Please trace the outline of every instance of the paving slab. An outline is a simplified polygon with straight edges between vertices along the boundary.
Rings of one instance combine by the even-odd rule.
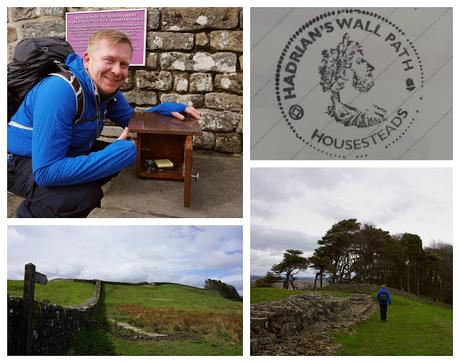
[[[193,157],[193,173],[199,172],[199,182],[192,181],[191,206],[186,209],[183,205],[183,182],[136,178],[134,167],[125,169],[114,179],[103,187],[104,195],[100,208],[96,208],[90,213],[89,218],[158,218],[165,217],[170,218],[181,217],[204,218],[242,218],[243,202],[243,185],[242,158],[210,155],[195,151]],[[14,217],[16,208],[23,199],[8,192],[8,203],[7,213],[8,217]]]
[[[88,217],[93,218],[133,218],[178,217],[211,218],[215,217],[226,218],[242,218],[243,196],[242,158],[209,155],[194,151],[193,160],[193,173],[199,172],[199,182],[192,181],[191,206],[187,208],[183,206],[183,182],[136,178],[134,167],[128,168],[122,171],[117,178],[112,181],[102,201],[101,207],[92,211]]]

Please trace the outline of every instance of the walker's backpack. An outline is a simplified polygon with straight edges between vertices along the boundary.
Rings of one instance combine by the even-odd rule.
[[[12,62],[8,64],[7,69],[8,103],[8,121],[17,110],[24,99],[28,91],[34,87],[41,79],[48,75],[53,74],[62,78],[70,84],[75,92],[77,100],[76,121],[80,119],[84,109],[84,98],[81,85],[77,78],[73,74],[64,64],[67,56],[74,51],[70,44],[62,38],[58,37],[38,37],[24,39],[17,44],[14,54]]]
[[[387,302],[388,300],[388,296],[387,292],[383,291],[382,291],[379,296],[378,300],[380,301],[378,302]]]

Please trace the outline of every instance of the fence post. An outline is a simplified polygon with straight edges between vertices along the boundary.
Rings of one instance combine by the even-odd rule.
[[[26,355],[32,354],[32,345],[33,341],[32,330],[32,323],[34,304],[34,287],[35,265],[31,263],[25,265],[24,281],[23,300],[23,337],[24,351]]]

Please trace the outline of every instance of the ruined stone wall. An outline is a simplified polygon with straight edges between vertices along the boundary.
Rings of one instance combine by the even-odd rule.
[[[92,297],[83,304],[78,306],[68,307],[63,307],[58,305],[39,302],[35,302],[34,306],[32,336],[33,336],[33,354],[38,355],[65,354],[68,348],[78,332],[85,326],[92,317],[100,300],[101,288],[101,281],[96,281],[94,291]],[[24,354],[21,345],[21,341],[23,334],[21,323],[22,313],[22,298],[12,297],[8,297],[8,355]]]
[[[349,297],[339,298],[312,293],[301,295],[294,295],[282,300],[251,305],[251,354],[286,355],[308,354],[309,349],[316,354],[325,354],[308,346],[300,347],[297,339],[293,344],[289,344],[290,338],[297,338],[302,335],[311,335],[322,336],[330,329],[348,326],[368,317],[376,306],[369,296],[362,294],[353,295]]]
[[[145,67],[132,67],[128,78],[122,89],[130,104],[140,110],[161,102],[176,101],[192,105],[201,112],[200,124],[204,135],[194,138],[194,147],[217,152],[238,155],[242,155],[243,118],[242,114],[243,98],[243,11],[239,8],[147,8],[147,50]],[[15,45],[23,38],[41,36],[65,36],[65,12],[95,10],[107,10],[111,8],[8,8],[8,55],[11,60]],[[109,126],[104,129],[102,136],[110,138],[118,137],[121,131],[118,127]]]

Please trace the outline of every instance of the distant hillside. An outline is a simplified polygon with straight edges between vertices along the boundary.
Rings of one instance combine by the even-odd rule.
[[[94,282],[86,282],[76,281],[69,279],[57,279],[49,281],[46,285],[35,284],[35,299],[39,301],[45,301],[64,306],[70,306],[82,304],[92,296],[95,287]],[[7,280],[7,291],[8,295],[22,297],[23,295],[23,290],[24,280]]]

